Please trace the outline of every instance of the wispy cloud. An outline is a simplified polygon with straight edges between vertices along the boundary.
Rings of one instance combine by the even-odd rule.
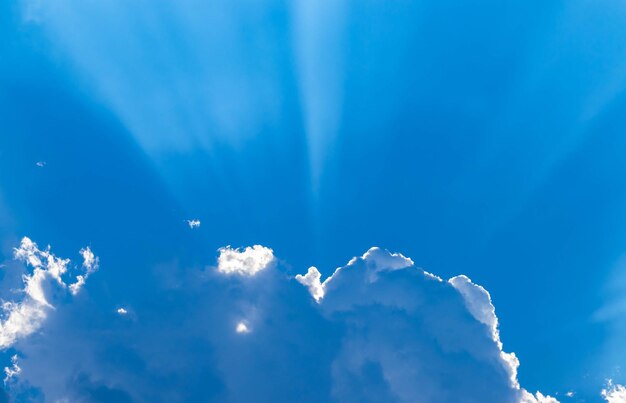
[[[14,354],[11,358],[11,366],[9,367],[4,367],[5,376],[4,381],[5,385],[12,380],[21,373],[21,369],[18,364],[18,356]]]

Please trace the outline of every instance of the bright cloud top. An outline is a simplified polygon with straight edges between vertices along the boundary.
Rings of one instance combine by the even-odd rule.
[[[174,290],[155,288],[153,294],[133,302],[133,321],[116,321],[91,307],[67,305],[45,323],[46,329],[33,343],[27,337],[15,347],[20,358],[19,371],[6,363],[17,383],[50,401],[87,401],[100,392],[118,401],[205,401],[228,402],[264,401],[341,402],[454,402],[465,401],[527,403],[553,403],[557,400],[539,393],[529,393],[517,381],[518,361],[514,354],[503,352],[496,314],[488,292],[463,275],[445,281],[416,267],[409,258],[374,247],[360,257],[352,259],[322,283],[319,271],[313,267],[295,279],[285,271],[269,248],[257,245],[241,249],[220,248],[215,277],[200,271],[184,279],[185,285]],[[70,288],[56,282],[65,272],[69,261],[52,257],[48,250],[42,251],[25,239],[15,255],[45,273],[46,279],[62,289]],[[22,338],[41,326],[52,305],[46,287],[35,287],[17,307],[27,307],[41,316],[24,314],[32,328],[19,334]],[[83,252],[85,274],[97,265],[97,257]],[[256,282],[241,281],[241,276],[252,276],[275,266]],[[607,398],[621,392],[617,387],[606,391]],[[75,351],[68,355],[66,345],[72,345]],[[127,311],[120,307],[116,312],[122,316]],[[101,324],[108,323],[105,336]]]
[[[614,384],[612,380],[609,380],[606,388],[602,390],[602,397],[609,403],[626,403],[626,388],[622,385],[618,384]]]
[[[492,303],[490,295],[482,286],[474,284],[466,275],[460,275],[450,279],[448,282],[463,296],[466,307],[475,319],[487,326],[491,334],[492,339],[501,351],[502,349],[502,343],[500,339],[498,327],[498,320],[495,313],[495,308]],[[508,373],[512,384],[519,389],[519,384],[517,380],[517,369],[519,365],[519,361],[514,353],[507,353],[502,350],[500,354],[504,366]]]
[[[305,275],[298,274],[295,278],[299,282],[303,285],[307,287],[312,297],[318,302],[323,298],[324,294],[324,288],[321,282],[321,274],[316,267],[310,267]]]
[[[390,271],[397,270],[413,266],[413,261],[398,253],[391,254],[377,247],[372,247],[361,258],[366,264],[366,272],[369,279],[374,282],[377,272],[384,271]],[[322,284],[321,279],[321,274],[316,267],[310,267],[305,275],[296,274],[296,280],[307,287],[314,299],[319,302],[324,296],[326,283],[332,280],[334,276],[330,276]],[[348,264],[351,265],[358,261],[359,258],[354,257]]]
[[[274,265],[275,259],[272,249],[259,245],[256,245],[242,249],[232,248],[228,246],[219,249],[219,253],[217,270],[221,273],[226,274],[232,274],[252,276]]]
[[[42,250],[32,241],[24,236],[19,247],[14,249],[14,256],[16,260],[22,261],[32,268],[32,273],[23,275],[24,287],[21,291],[21,301],[3,301],[4,316],[0,324],[0,348],[5,349],[12,346],[19,339],[27,336],[38,330],[46,318],[49,311],[54,309],[53,300],[59,297],[59,292],[63,293],[68,291],[75,296],[81,289],[89,275],[98,269],[98,259],[88,247],[80,251],[83,258],[82,273],[76,276],[73,283],[68,284],[67,273],[70,260],[57,257],[50,252],[50,247]]]
[[[399,401],[453,401],[462,396],[467,399],[473,398],[484,401],[557,402],[552,398],[538,393],[534,395],[520,388],[517,378],[518,360],[514,354],[503,352],[498,330],[498,321],[489,293],[482,287],[471,282],[468,277],[461,275],[444,282],[436,276],[415,267],[412,260],[400,254],[392,254],[380,248],[372,248],[360,258],[354,258],[322,283],[319,271],[312,266],[304,276],[296,275],[296,280],[305,286],[327,315],[335,314],[364,316],[359,322],[370,316],[369,309],[387,311],[387,320],[377,317],[360,325],[365,334],[374,336],[362,337],[344,347],[350,351],[342,368],[346,380],[358,375],[362,365],[371,362],[379,362],[387,387],[388,399]],[[384,333],[400,323],[401,328],[409,329],[414,326],[414,338],[400,337],[399,345],[386,345]],[[453,351],[465,351],[471,358],[474,368],[466,373],[463,364]],[[482,336],[475,323],[467,323],[464,313],[470,314],[485,332]],[[469,373],[491,373],[488,383]],[[456,382],[460,384],[445,391],[439,385]],[[433,297],[442,293],[450,298],[443,303]],[[424,368],[424,362],[442,373],[430,372]],[[430,322],[428,328],[420,329],[418,323],[423,321]],[[442,350],[422,341],[433,339]],[[463,385],[462,378],[472,378],[471,384]],[[449,322],[445,319],[436,319],[434,315],[456,319]],[[456,291],[462,298],[456,299],[452,290]],[[399,354],[399,351],[413,351],[407,355]],[[413,281],[415,289],[405,288]],[[337,400],[349,399],[348,389],[345,396]],[[398,309],[405,312],[406,317],[397,313]],[[414,382],[420,387],[407,387]],[[407,372],[405,368],[414,368]]]

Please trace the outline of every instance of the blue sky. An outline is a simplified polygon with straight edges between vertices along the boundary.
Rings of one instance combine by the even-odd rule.
[[[22,363],[22,386],[5,385],[10,395],[65,396],[36,377],[47,372],[52,356],[40,348],[46,338],[79,340],[77,334],[112,334],[120,365],[138,372],[148,359],[168,360],[158,349],[141,354],[132,347],[156,325],[166,329],[189,319],[190,305],[206,304],[206,323],[222,319],[214,305],[226,300],[199,297],[203,291],[182,292],[190,278],[217,267],[218,248],[260,245],[272,248],[277,270],[290,279],[314,265],[324,278],[374,245],[411,258],[415,265],[444,279],[463,274],[488,290],[495,305],[504,351],[514,352],[521,362],[517,377],[523,388],[569,401],[602,401],[600,394],[608,379],[625,384],[626,280],[623,261],[626,248],[626,97],[626,7],[618,1],[505,2],[401,1],[384,4],[372,1],[218,2],[116,1],[20,1],[0,5],[0,260],[4,262],[1,296],[10,301],[26,266],[13,258],[23,236],[81,264],[77,252],[88,245],[99,258],[100,268],[88,280],[76,301],[59,303],[82,319],[95,318],[93,328],[56,310],[34,335],[3,351],[6,366],[14,353]],[[270,298],[247,283],[238,291],[250,306],[302,310],[301,329],[328,336],[322,354],[334,355],[331,345],[346,336],[334,327],[336,302],[316,304],[276,279],[282,300]],[[88,400],[99,401],[96,391],[122,382],[102,376],[104,366],[80,363],[83,372],[62,371],[78,391],[93,380]],[[269,371],[288,371],[291,358],[321,346],[295,344],[278,362],[260,359],[254,364]],[[183,349],[210,349],[214,357],[236,348],[219,337],[204,343],[182,337]],[[328,361],[321,359],[308,373],[339,396],[351,387],[319,370]],[[231,385],[210,368],[216,382],[186,399],[205,400]],[[377,310],[350,313],[383,328]],[[229,285],[211,276],[207,288],[219,296]],[[123,307],[133,319],[120,324],[115,312]],[[141,402],[143,390],[117,391]],[[181,374],[199,364],[181,359]],[[105,347],[76,342],[89,352]],[[380,399],[401,401],[404,394],[397,393]],[[201,227],[190,229],[186,222],[198,218]],[[236,385],[250,376],[235,371]],[[232,395],[231,401],[245,401],[250,396]],[[405,284],[389,273],[389,284]]]

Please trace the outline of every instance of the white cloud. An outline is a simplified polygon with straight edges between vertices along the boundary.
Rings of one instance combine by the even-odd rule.
[[[410,267],[414,265],[414,263],[411,259],[406,257],[399,253],[391,253],[378,247],[371,247],[361,258],[367,262],[368,266],[373,268],[378,271],[387,271],[398,270]],[[357,258],[353,258],[353,261]]]
[[[534,395],[522,389],[521,392],[520,403],[560,403],[557,399],[553,397],[544,395],[540,392],[536,392]]]
[[[21,373],[21,369],[19,365],[18,364],[18,359],[17,355],[13,355],[11,358],[11,366],[9,367],[4,367],[5,376],[4,381],[5,385],[12,380]]]
[[[63,278],[67,273],[70,260],[58,258],[50,252],[50,247],[40,251],[36,243],[24,236],[19,247],[14,249],[14,258],[32,267],[32,273],[23,275],[24,288],[21,292],[21,301],[4,301],[2,307],[4,314],[3,318],[0,322],[0,348],[5,349],[12,346],[16,341],[33,333],[39,329],[50,311],[54,309],[53,300],[58,292],[63,292],[69,289],[72,295],[76,294],[84,283],[88,275],[97,269],[98,260],[88,248],[81,250],[84,260],[83,266],[84,274],[76,275],[76,282],[68,286]]]
[[[626,403],[626,388],[622,385],[618,384],[614,384],[612,380],[608,380],[606,388],[602,390],[601,394],[605,401],[609,403]]]
[[[494,307],[488,292],[462,275],[446,282],[414,266],[409,258],[374,248],[340,268],[324,282],[314,266],[294,280],[281,266],[264,273],[263,281],[242,281],[234,276],[220,274],[254,275],[278,263],[270,248],[258,246],[243,249],[221,248],[215,275],[197,272],[180,280],[185,283],[175,289],[149,288],[138,301],[132,294],[121,296],[142,309],[140,320],[107,322],[108,314],[82,304],[69,304],[46,322],[45,329],[38,338],[19,343],[21,379],[41,391],[47,400],[89,401],[91,391],[102,390],[137,401],[298,401],[309,402],[378,401],[455,403],[462,401],[529,403],[552,403],[557,400],[539,393],[532,394],[519,386],[516,377],[517,359],[503,351]]]
[[[94,272],[98,270],[99,264],[99,258],[95,256],[89,247],[87,247],[80,250],[80,253],[83,258],[83,266],[86,271],[86,277]]]
[[[123,316],[127,314],[129,312],[124,308],[118,308],[116,311],[118,314]]]
[[[40,167],[44,167],[46,164],[46,162],[44,161],[38,161],[37,163],[36,161],[36,166],[42,168]]]
[[[72,295],[77,295],[81,288],[85,285],[86,281],[86,279],[84,275],[78,275],[75,282],[69,285],[69,289]]]
[[[49,307],[40,303],[35,300],[26,298],[22,303],[4,302],[2,307],[5,319],[0,322],[0,348],[5,349],[12,346],[18,339],[29,335],[38,330],[47,315]]]
[[[489,293],[465,276],[457,276],[444,283],[439,277],[415,267],[411,259],[375,247],[359,258],[354,258],[322,283],[319,271],[313,267],[304,276],[296,275],[296,280],[306,286],[323,311],[331,318],[337,315],[349,325],[353,317],[360,327],[353,340],[344,340],[343,352],[333,364],[336,381],[335,396],[338,400],[349,400],[353,390],[352,383],[366,365],[378,364],[384,388],[378,391],[380,400],[411,401],[457,401],[462,396],[466,400],[489,401],[499,395],[500,401],[537,402],[545,403],[556,402],[554,398],[538,393],[534,395],[520,388],[517,378],[518,360],[514,354],[503,352],[498,330],[498,322]],[[453,351],[465,351],[470,355],[473,368],[455,358]],[[459,385],[444,392],[438,384],[455,384],[455,378]],[[394,327],[404,328],[413,335],[393,334]],[[456,303],[452,290],[460,294],[461,299]],[[467,322],[466,314],[471,315],[476,323]],[[440,294],[449,295],[442,303]],[[487,331],[482,336],[479,330],[481,326]],[[488,382],[483,377],[490,373]]]
[[[310,267],[305,275],[301,275],[299,274],[295,277],[298,282],[307,287],[310,293],[313,297],[318,302],[323,298],[324,294],[324,289],[321,283],[321,274],[316,267]]]
[[[76,295],[84,285],[86,282],[87,278],[99,268],[99,258],[95,256],[89,247],[87,247],[80,250],[80,254],[81,254],[83,258],[83,262],[82,266],[84,270],[84,274],[78,275],[76,277],[76,281],[69,285],[70,292],[74,295]]]
[[[219,253],[217,270],[221,273],[226,274],[235,274],[252,276],[262,271],[275,265],[275,258],[272,249],[259,245],[255,245],[244,249],[235,249],[228,246],[219,249]]]
[[[375,281],[377,273],[381,271],[390,271],[399,270],[408,267],[413,266],[413,261],[398,253],[392,254],[378,247],[371,247],[360,259],[366,262],[366,274],[370,281]],[[296,275],[296,280],[307,287],[314,299],[319,302],[325,296],[325,285],[333,279],[332,275],[322,283],[321,280],[321,274],[316,267],[310,267],[305,275]],[[354,257],[347,265],[354,264],[360,258]]]
[[[199,228],[201,224],[200,220],[194,219],[192,220],[187,220],[187,222],[188,226],[192,229]]]
[[[250,330],[246,324],[247,323],[241,322],[239,322],[236,327],[236,332],[239,333],[249,333],[250,331]]]
[[[492,303],[490,295],[482,286],[474,284],[466,275],[460,275],[450,279],[449,282],[463,296],[466,307],[475,319],[487,326],[490,332],[493,341],[499,347],[503,366],[508,373],[512,385],[519,389],[519,384],[517,380],[517,369],[519,365],[519,361],[514,353],[507,353],[503,351],[498,329],[498,320],[495,312],[495,308]]]

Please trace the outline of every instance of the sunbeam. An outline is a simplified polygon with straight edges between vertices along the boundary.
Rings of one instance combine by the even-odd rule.
[[[344,58],[348,51],[345,28],[348,2],[343,0],[336,1],[332,0],[312,1],[300,0],[294,3],[295,12],[293,41],[297,58],[297,73],[303,108],[304,126],[306,134],[312,186],[314,197],[318,193],[329,151],[339,133],[343,103],[343,94],[345,69]]]
[[[623,394],[626,376],[617,369],[625,354],[620,345],[625,333],[624,264],[612,268],[626,252],[626,8],[617,0],[500,1],[416,0],[296,0],[216,1],[186,0],[18,0],[0,4],[0,191],[0,295],[2,299],[0,365],[5,365],[5,387],[18,402],[34,388],[61,401],[280,401],[390,401],[461,402],[466,395],[482,402],[542,403],[615,399]],[[65,259],[43,264],[51,254],[48,241],[62,257],[89,250],[83,269]],[[30,261],[15,242],[27,236],[40,243]]]

